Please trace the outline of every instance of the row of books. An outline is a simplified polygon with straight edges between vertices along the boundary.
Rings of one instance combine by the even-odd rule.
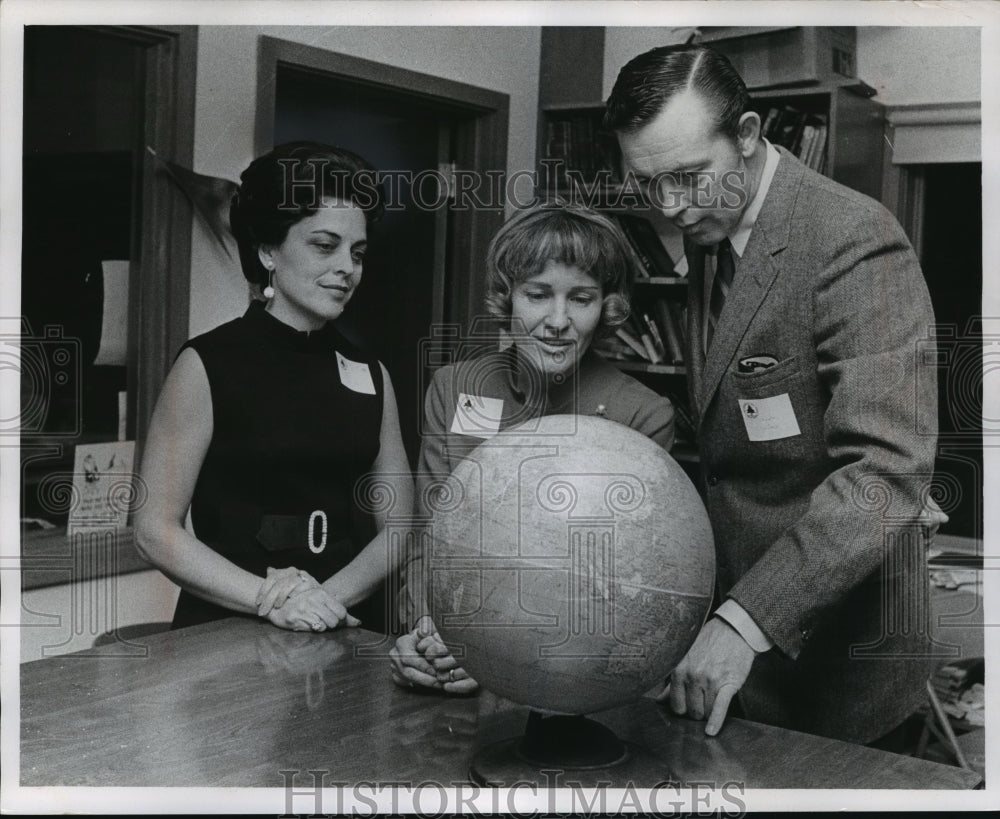
[[[585,180],[590,182],[601,169],[606,169],[610,172],[609,181],[616,182],[620,180],[601,134],[599,119],[592,114],[581,113],[576,115],[568,115],[558,118],[550,118],[547,124],[546,156],[550,160],[559,160],[556,179],[556,188],[563,189],[570,187],[565,170],[572,169],[580,172]]]
[[[684,307],[680,302],[663,298],[654,298],[639,306],[633,305],[633,311],[624,325],[617,327],[614,335],[595,342],[595,349],[607,358],[615,360],[634,361],[656,364],[684,365]]]
[[[828,125],[825,115],[803,112],[791,106],[770,108],[762,123],[762,135],[774,144],[780,145],[795,155],[810,168],[822,172],[825,164]]]
[[[627,213],[617,213],[615,217],[629,242],[634,258],[637,277],[642,278],[678,276],[676,261],[670,254],[653,225],[646,218]],[[679,258],[683,258],[683,239],[678,235],[678,247],[675,251]]]
[[[624,327],[617,328],[615,335],[595,340],[593,347],[598,353],[611,360],[644,363],[670,363],[681,364],[683,360],[682,348],[683,342],[684,310],[680,302],[658,299],[653,304],[654,314],[636,311]],[[666,383],[658,380],[654,388],[672,402],[675,414],[675,433],[678,442],[690,443],[694,441],[694,421],[689,406],[684,380],[667,379]],[[659,320],[654,319],[653,315],[660,316]]]

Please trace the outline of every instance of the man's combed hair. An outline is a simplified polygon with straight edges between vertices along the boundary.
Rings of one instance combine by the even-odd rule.
[[[601,285],[604,296],[598,334],[609,332],[624,322],[629,314],[633,270],[627,240],[619,227],[609,217],[580,205],[556,201],[515,213],[494,236],[487,251],[487,283],[486,308],[496,318],[509,319],[512,313],[511,295],[515,286],[541,273],[549,261],[575,267],[594,278]]]
[[[750,100],[743,80],[724,55],[706,46],[666,46],[653,49],[634,58],[622,68],[606,104],[604,126],[608,131],[631,132],[648,125],[675,95],[689,89],[699,92],[715,114],[716,124],[721,133],[736,138],[740,118],[749,108]]]

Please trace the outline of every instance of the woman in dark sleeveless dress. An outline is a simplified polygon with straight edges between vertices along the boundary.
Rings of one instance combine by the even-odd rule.
[[[359,622],[348,612],[379,589],[394,563],[386,543],[384,511],[363,508],[366,482],[395,497],[397,509],[410,510],[412,490],[390,377],[380,363],[341,335],[334,326],[361,280],[368,226],[384,207],[374,168],[349,151],[313,143],[289,143],[257,159],[244,172],[230,212],[244,273],[260,294],[243,316],[187,342],[170,371],[152,418],[141,470],[150,498],[136,518],[136,540],[142,554],[182,587],[173,622],[175,628],[239,614],[264,617],[281,628],[318,631]],[[189,508],[194,534],[184,527]]]

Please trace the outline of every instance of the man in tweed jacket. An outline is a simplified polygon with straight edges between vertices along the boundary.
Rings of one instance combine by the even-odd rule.
[[[623,67],[607,105],[606,123],[618,136],[626,169],[647,185],[648,196],[684,233],[690,280],[686,361],[706,499],[716,541],[719,605],[664,690],[674,711],[707,720],[706,732],[717,733],[735,694],[750,719],[861,743],[872,743],[902,723],[919,705],[937,652],[929,631],[925,554],[928,536],[942,517],[927,494],[936,450],[936,384],[930,371],[917,376],[918,342],[927,339],[934,315],[914,251],[898,224],[880,204],[805,167],[793,155],[763,140],[742,80],[725,58],[705,46],[653,49]]]

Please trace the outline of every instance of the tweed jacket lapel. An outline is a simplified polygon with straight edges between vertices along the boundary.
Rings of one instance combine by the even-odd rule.
[[[699,283],[689,295],[692,307],[697,303],[697,309],[692,311],[695,326],[689,329],[696,354],[692,357],[699,425],[750,323],[759,310],[780,269],[779,253],[787,246],[791,217],[801,181],[803,167],[784,149],[778,148],[781,157],[763,205],[744,253],[737,263],[737,275],[730,290],[717,325],[712,345],[706,357],[702,344],[704,316],[702,286],[703,278],[699,276]],[[699,258],[693,259],[703,276],[706,253],[700,248]]]

